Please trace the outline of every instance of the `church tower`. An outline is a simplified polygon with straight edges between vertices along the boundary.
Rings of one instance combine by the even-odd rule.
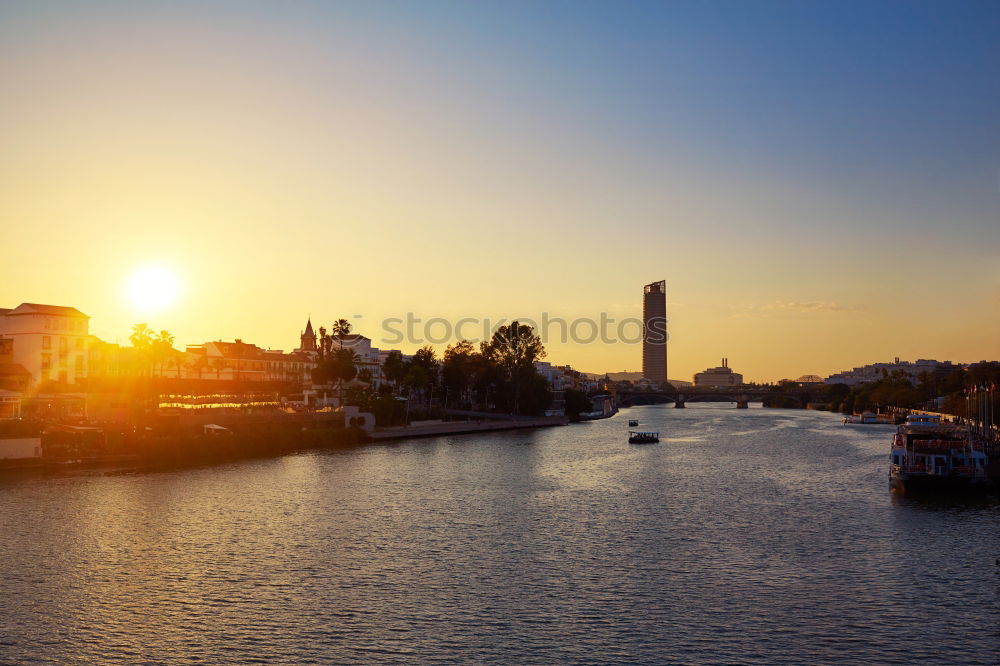
[[[317,337],[311,325],[311,316],[307,321],[307,325],[305,331],[300,336],[300,351],[317,351]]]

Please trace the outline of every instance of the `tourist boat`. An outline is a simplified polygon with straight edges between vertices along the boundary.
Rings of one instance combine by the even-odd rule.
[[[890,456],[890,485],[892,489],[902,492],[974,492],[987,490],[991,485],[987,473],[988,458],[984,450],[983,442],[977,440],[967,428],[953,424],[943,423],[937,415],[910,415],[894,436]]]
[[[628,422],[628,426],[631,427],[636,427],[639,425],[639,421],[636,419],[630,419]]]
[[[629,444],[650,444],[659,442],[659,433],[650,431],[629,431]]]
[[[846,416],[843,421],[844,424],[892,424],[892,415],[887,415],[877,414],[870,412],[864,412],[861,414]]]

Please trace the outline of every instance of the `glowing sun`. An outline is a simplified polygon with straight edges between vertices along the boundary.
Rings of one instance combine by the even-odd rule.
[[[176,276],[169,270],[160,266],[147,266],[139,269],[129,276],[126,285],[127,298],[135,309],[145,312],[157,312],[168,308],[176,301],[179,290],[179,285]]]

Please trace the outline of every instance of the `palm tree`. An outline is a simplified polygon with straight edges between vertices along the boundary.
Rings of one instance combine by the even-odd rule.
[[[167,330],[161,330],[158,335],[152,337],[152,347],[154,358],[159,359],[160,369],[160,374],[162,377],[164,363],[167,358],[174,352],[173,343],[176,337]]]
[[[152,361],[150,355],[154,341],[154,335],[152,331],[146,323],[140,323],[133,326],[133,330],[129,338],[144,368],[151,372]]]
[[[338,339],[340,349],[343,350],[343,341],[351,332],[351,323],[347,320],[343,318],[339,319],[331,325],[331,335]]]
[[[197,357],[189,361],[185,365],[189,370],[197,372],[198,380],[202,379],[203,371],[208,368],[209,364],[207,357],[203,355],[198,355]]]

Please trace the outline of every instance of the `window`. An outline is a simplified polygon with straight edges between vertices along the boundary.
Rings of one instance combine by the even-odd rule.
[[[42,349],[46,350],[51,349],[51,336],[42,336]]]
[[[75,358],[74,370],[75,374],[79,376],[84,374],[84,357],[81,355],[77,355]]]
[[[51,366],[51,353],[43,353],[41,356],[41,367],[43,371],[47,371]]]
[[[81,337],[76,339],[75,342],[76,351],[80,352],[85,351],[85,343],[86,343],[85,339]]]
[[[68,350],[68,339],[64,337],[59,337],[59,354],[65,354]]]
[[[60,370],[58,376],[58,381],[64,383],[68,382],[68,376],[67,371],[63,370]]]

